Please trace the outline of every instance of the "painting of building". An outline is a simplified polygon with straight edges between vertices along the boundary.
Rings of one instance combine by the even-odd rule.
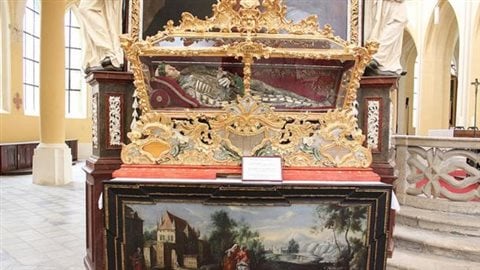
[[[299,204],[286,206],[243,206],[199,205],[191,203],[175,203],[163,202],[154,205],[131,204],[131,206],[143,220],[143,231],[144,241],[143,258],[146,270],[231,269],[246,264],[250,269],[265,270],[287,269],[294,270],[335,269],[365,269],[368,257],[367,220],[367,206],[340,206],[336,204]],[[336,218],[340,216],[350,220],[350,224],[340,224]]]
[[[156,255],[156,264],[159,269],[174,269],[181,267],[191,269],[197,269],[201,261],[204,261],[207,254],[208,249],[205,249],[205,244],[199,238],[200,233],[185,220],[175,215],[168,211],[166,211],[161,217],[157,224]]]
[[[127,264],[130,269],[134,269],[134,264],[142,264],[141,255],[142,254],[137,251],[140,247],[140,251],[144,247],[143,234],[143,219],[139,217],[138,213],[131,208],[127,206],[125,208],[125,218],[126,244],[126,253],[130,259]]]

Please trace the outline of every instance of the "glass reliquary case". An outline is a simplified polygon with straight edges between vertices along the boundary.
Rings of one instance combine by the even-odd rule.
[[[378,47],[377,43],[366,43],[365,48],[336,36],[330,25],[319,27],[316,17],[310,16],[296,22],[286,19],[287,8],[281,0],[220,0],[212,6],[212,16],[201,19],[188,12],[182,13],[180,23],[169,21],[157,34],[141,39],[139,32],[140,2],[136,0],[132,2],[130,33],[120,38],[134,75],[136,90],[141,117],[128,135],[132,142],[122,148],[122,161],[127,164],[212,165],[240,165],[242,156],[281,156],[285,166],[302,167],[368,167],[372,160],[370,150],[363,146],[364,136],[357,127],[357,119],[351,111],[361,76],[365,67]]]

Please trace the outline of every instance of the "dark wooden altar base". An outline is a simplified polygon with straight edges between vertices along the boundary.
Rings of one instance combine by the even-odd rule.
[[[86,173],[86,227],[86,255],[84,259],[84,264],[87,269],[104,269],[104,221],[103,210],[98,208],[98,201],[103,191],[103,181],[112,179],[112,172],[120,167],[121,163],[120,158],[100,158],[92,156],[86,162],[84,169]]]
[[[122,165],[121,168],[113,173],[113,177],[118,178],[152,179],[152,178],[173,179],[195,179],[216,180],[218,175],[240,175],[242,171],[240,166],[192,166],[180,165],[176,166],[162,165]],[[284,181],[296,181],[300,180],[313,181],[380,181],[380,177],[369,168],[364,169],[352,168],[329,168],[307,167],[288,167],[283,169],[283,177]]]
[[[105,250],[104,239],[104,228],[103,211],[98,208],[98,200],[103,190],[103,181],[112,179],[112,177],[138,177],[144,172],[150,174],[152,178],[178,178],[182,175],[186,178],[190,178],[196,173],[186,171],[184,166],[180,171],[179,166],[173,171],[164,170],[162,175],[157,172],[153,172],[152,166],[141,169],[137,168],[134,173],[129,165],[121,165],[120,154],[120,147],[108,145],[108,122],[105,118],[107,110],[105,103],[110,95],[123,95],[122,136],[124,143],[128,143],[126,135],[131,119],[131,96],[133,92],[133,77],[131,73],[123,72],[94,72],[88,76],[88,80],[92,87],[92,95],[98,95],[99,106],[98,111],[97,127],[99,138],[99,147],[93,149],[93,156],[88,160],[84,169],[87,173],[86,186],[86,254],[84,262],[87,269],[96,270],[105,269],[104,254]],[[395,179],[392,166],[388,162],[388,139],[390,135],[389,124],[389,112],[390,106],[383,106],[380,112],[382,121],[379,141],[381,146],[377,151],[373,151],[373,160],[372,169],[365,169],[355,170],[339,168],[327,169],[307,168],[285,169],[284,178],[288,180],[301,179],[307,180],[340,181],[380,181],[391,184]],[[389,104],[389,92],[395,87],[398,77],[362,77],[360,88],[358,92],[359,112],[365,111],[365,100],[369,98],[380,98],[383,104]],[[389,255],[393,249],[393,244],[391,236],[395,215],[393,210],[390,216]],[[216,179],[218,168],[210,168],[209,172],[204,168],[202,174],[209,179]],[[241,174],[240,167],[228,168],[224,173]],[[367,130],[365,125],[364,114],[359,113],[359,123],[364,131]],[[200,177],[197,168],[196,176]],[[158,171],[158,166],[154,169]]]

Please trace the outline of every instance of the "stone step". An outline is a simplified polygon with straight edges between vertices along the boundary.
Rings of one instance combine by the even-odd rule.
[[[420,254],[443,256],[444,257],[467,261],[480,262],[480,237],[460,235],[444,232],[429,231],[399,224],[395,226],[394,235],[396,249],[406,250]]]
[[[438,198],[436,199],[427,198],[423,196],[416,196],[401,194],[397,194],[397,198],[402,206],[405,205],[423,209],[433,210],[445,212],[458,213],[472,215],[480,216],[480,202],[462,202],[452,201],[445,199]]]
[[[460,260],[456,259],[448,258],[442,256],[438,256],[418,253],[400,249],[394,249],[393,257],[387,260],[387,270],[448,270],[452,269],[459,270],[476,270],[480,269],[480,263],[476,262]]]
[[[436,211],[417,208],[409,206],[402,206],[396,217],[396,224],[401,224],[414,227],[436,231],[448,232],[463,235],[467,235],[480,237],[480,215],[471,215]]]

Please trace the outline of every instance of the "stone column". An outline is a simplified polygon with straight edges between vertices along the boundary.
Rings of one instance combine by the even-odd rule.
[[[40,60],[40,143],[35,150],[33,158],[33,183],[47,185],[64,185],[71,181],[72,158],[70,150],[65,143],[65,58],[64,25],[65,1],[51,0],[43,0],[41,4]]]

